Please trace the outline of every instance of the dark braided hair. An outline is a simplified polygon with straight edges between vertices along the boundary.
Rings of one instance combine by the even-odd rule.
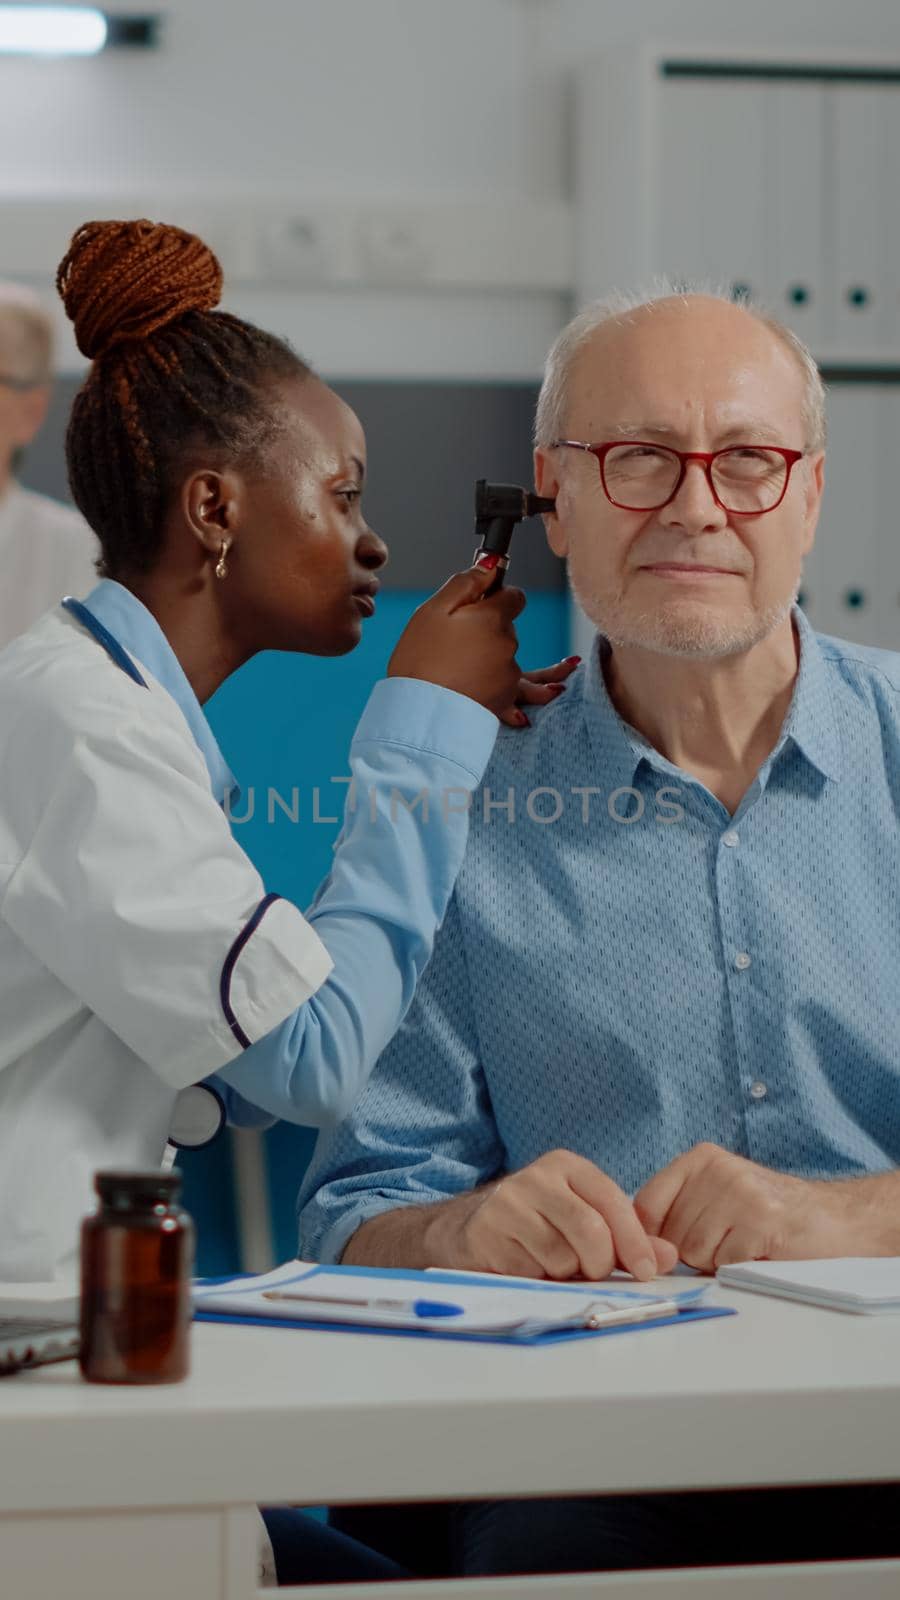
[[[159,556],[164,518],[187,447],[209,445],[232,461],[259,462],[280,426],[272,385],[280,379],[310,376],[310,369],[285,342],[232,315],[215,311],[222,290],[222,270],[213,252],[196,236],[171,226],[140,220],[87,222],[75,234],[57,273],[57,286],[75,330],[78,348],[94,362],[87,379],[75,398],[65,441],[72,498],[100,540],[104,576],[150,571]]]

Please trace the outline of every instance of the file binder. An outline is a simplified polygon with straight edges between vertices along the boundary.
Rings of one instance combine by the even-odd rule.
[[[600,1287],[498,1278],[488,1282],[474,1282],[470,1275],[440,1271],[321,1266],[291,1262],[260,1276],[198,1283],[194,1290],[195,1319],[298,1329],[386,1334],[403,1337],[452,1339],[534,1346],[696,1321],[734,1314],[732,1308],[703,1304],[706,1284],[656,1295],[616,1283]],[[422,1315],[413,1309],[413,1302],[449,1303],[457,1314]],[[401,1301],[406,1314],[375,1307],[375,1300]],[[345,1298],[344,1307],[330,1303]]]

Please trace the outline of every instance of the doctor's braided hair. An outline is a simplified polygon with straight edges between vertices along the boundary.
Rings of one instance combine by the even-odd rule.
[[[74,402],[66,437],[67,472],[74,501],[101,542],[103,576],[150,571],[160,554],[164,516],[189,447],[210,446],[222,462],[259,463],[281,427],[273,387],[280,379],[310,376],[310,369],[286,342],[230,314],[217,311],[223,276],[216,256],[198,237],[173,226],[141,220],[87,222],[75,234],[57,273],[57,287],[74,328],[78,348],[94,363]]]

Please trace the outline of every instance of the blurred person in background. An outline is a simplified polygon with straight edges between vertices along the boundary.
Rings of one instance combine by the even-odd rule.
[[[53,354],[52,320],[36,295],[16,283],[0,282],[0,573],[0,649],[27,628],[68,592],[81,595],[94,586],[97,542],[76,510],[25,488],[15,479],[22,455],[45,421],[51,393]]]

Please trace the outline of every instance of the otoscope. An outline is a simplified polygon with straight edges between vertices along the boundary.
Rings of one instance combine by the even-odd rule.
[[[493,594],[503,583],[505,574],[509,566],[509,548],[515,527],[522,519],[554,511],[555,500],[541,497],[517,485],[490,483],[485,480],[477,480],[475,492],[476,535],[480,542],[473,561],[486,554],[495,554],[498,558],[495,580],[488,592]]]

